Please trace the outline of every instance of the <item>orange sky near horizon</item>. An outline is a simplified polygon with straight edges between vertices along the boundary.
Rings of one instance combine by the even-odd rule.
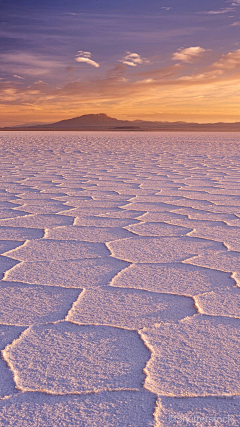
[[[100,3],[90,0],[88,4],[72,0],[67,4],[63,0],[58,4],[44,1],[40,4],[28,0],[13,1],[15,10],[8,4],[2,5],[4,19],[8,25],[4,27],[5,44],[0,52],[0,127],[50,123],[87,114],[104,113],[111,117],[127,120],[180,121],[205,123],[212,122],[240,122],[240,51],[239,47],[240,1],[220,0],[218,8],[213,0],[204,0],[200,6],[188,0],[149,1],[148,8],[143,0],[124,0],[120,9],[117,0],[104,0]]]
[[[239,97],[240,81],[238,73],[232,75],[228,70],[223,69],[220,76],[208,76],[207,72],[197,75],[186,75],[182,77],[174,77],[170,79],[155,80],[150,78],[139,81],[115,81],[107,82],[102,79],[91,82],[85,82],[85,85],[95,86],[92,91],[82,90],[77,82],[73,82],[55,91],[49,89],[44,83],[35,84],[36,88],[23,89],[10,87],[5,90],[5,96],[13,99],[14,103],[0,105],[1,125],[8,126],[17,125],[25,123],[49,123],[86,114],[104,113],[111,117],[115,117],[119,119],[132,120],[139,119],[143,120],[176,121],[198,122],[202,123],[211,122],[231,122],[240,121],[240,108]],[[25,102],[21,101],[25,98]]]

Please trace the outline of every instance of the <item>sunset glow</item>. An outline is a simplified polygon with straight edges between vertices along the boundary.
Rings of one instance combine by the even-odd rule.
[[[240,121],[239,97],[240,83],[240,41],[239,37],[240,19],[240,2],[204,0],[200,3],[187,0],[150,0],[96,1],[46,1],[14,0],[9,2],[0,1],[2,21],[1,32],[3,41],[0,56],[0,126],[47,123],[91,113],[104,113],[120,119],[160,120],[198,122],[231,122]]]

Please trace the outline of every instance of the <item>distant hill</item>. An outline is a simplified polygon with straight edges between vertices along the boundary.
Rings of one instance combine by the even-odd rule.
[[[181,122],[183,121],[173,122],[145,121],[139,120],[130,121],[126,120],[120,120],[110,117],[103,113],[98,114],[92,114],[84,115],[70,119],[62,120],[58,122],[50,124],[29,126],[6,127],[0,129],[1,130],[40,130],[44,131],[51,130],[71,130],[75,131],[80,130],[89,130],[134,131],[210,131],[227,131],[225,132],[233,131],[240,132],[240,122],[232,123],[208,123],[204,124]]]
[[[60,121],[49,125],[48,126],[52,128],[59,128],[80,127],[84,127],[113,126],[111,127],[117,126],[120,124],[126,125],[124,124],[127,122],[106,116],[108,115],[101,113],[99,114],[95,114],[83,115],[79,117],[74,118]]]

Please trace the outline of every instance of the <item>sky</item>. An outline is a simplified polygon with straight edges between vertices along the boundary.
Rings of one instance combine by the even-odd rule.
[[[86,114],[104,113],[112,117],[131,120],[137,119],[144,120],[200,122],[231,122],[240,121],[240,0],[203,0],[199,2],[190,0],[5,0],[0,0],[0,127],[27,124],[49,123]]]

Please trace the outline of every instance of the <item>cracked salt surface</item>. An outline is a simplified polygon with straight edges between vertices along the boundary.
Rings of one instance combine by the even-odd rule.
[[[0,147],[3,171],[0,180],[0,334],[1,356],[0,397],[0,426],[29,427],[89,426],[94,427],[167,427],[178,425],[209,427],[227,424],[223,420],[228,416],[228,425],[239,426],[240,395],[239,382],[240,270],[239,234],[240,226],[240,148],[238,134],[197,134],[53,132],[0,132]]]
[[[129,391],[105,392],[76,396],[52,396],[41,393],[22,393],[9,399],[4,401],[0,401],[0,425],[3,427],[39,427],[48,426],[53,427],[57,426],[92,427],[100,427],[98,426],[111,427],[121,426],[128,427],[134,426],[141,427],[154,427],[153,415],[156,400],[154,395],[145,390],[138,391]]]
[[[80,324],[95,324],[110,325],[122,328],[135,329],[140,329],[147,325],[150,326],[157,322],[169,320],[177,320],[195,314],[194,303],[192,299],[181,296],[166,294],[160,294],[133,289],[103,287],[96,289],[96,288],[87,290],[82,298],[74,304],[73,308],[68,315],[67,320]]]
[[[27,241],[20,247],[10,251],[4,253],[5,256],[11,257],[20,261],[48,261],[81,259],[92,258],[96,258],[110,255],[110,253],[104,244],[98,243],[91,243],[83,241],[81,242],[69,239],[70,240],[56,240],[40,239],[42,240]]]
[[[196,315],[192,317],[187,317],[177,323],[171,323],[159,324],[151,328],[144,328],[141,333],[143,340],[153,353],[150,360],[147,364],[145,370],[147,377],[145,381],[145,388],[159,395],[182,397],[192,397],[213,395],[218,396],[240,395],[240,377],[239,373],[240,357],[240,319],[235,319]]]
[[[135,263],[165,263],[180,262],[194,256],[193,254],[202,254],[223,249],[223,245],[214,241],[188,237],[163,237],[137,237],[118,240],[107,243],[107,246],[112,253],[116,258]]]
[[[229,425],[234,427],[238,427],[240,423],[239,409],[240,405],[240,397],[218,398],[214,397],[184,398],[186,399],[176,398],[161,397],[158,402],[157,416],[156,417],[159,426],[170,427],[176,425],[184,425],[184,427],[188,427],[199,426],[204,427],[221,426]]]
[[[235,281],[231,279],[229,274],[219,271],[204,268],[193,265],[180,263],[158,264],[134,264],[123,270],[116,276],[112,280],[110,284],[112,286],[127,288],[143,289],[151,292],[168,293],[172,294],[192,296],[220,289],[224,290],[231,287],[235,286]]]
[[[54,261],[22,262],[6,272],[4,276],[4,280],[16,281],[20,281],[32,284],[40,284],[54,286],[61,286],[69,288],[84,288],[107,285],[111,281],[113,277],[123,269],[129,266],[129,263],[113,258],[107,257],[92,259],[68,260]]]
[[[1,373],[0,378],[0,400],[6,396],[12,396],[16,391],[15,387],[15,383],[13,379],[13,372],[9,370],[6,362],[1,358],[0,361],[0,369]],[[0,350],[2,351],[7,344],[9,344],[18,337],[20,333],[25,329],[20,327],[14,326],[6,326],[0,325]]]
[[[91,392],[106,390],[140,389],[144,379],[143,368],[150,355],[137,333],[107,326],[74,325],[66,322],[53,325],[33,326],[22,334],[20,338],[12,344],[7,346],[2,355],[14,372],[17,388],[23,391],[43,391],[54,394],[61,394]]]
[[[188,229],[184,227],[171,225],[169,224],[152,222],[145,222],[140,224],[132,225],[125,227],[128,230],[141,236],[180,236],[185,235],[193,230],[190,228]]]
[[[0,236],[1,240],[13,240],[18,241],[16,240],[35,239],[42,238],[44,235],[44,231],[39,229],[32,228],[14,227],[0,226]]]
[[[86,226],[88,227],[77,226],[72,226],[61,227],[51,228],[46,229],[46,238],[51,239],[66,239],[66,238],[74,240],[79,240],[93,242],[106,242],[110,240],[122,239],[123,238],[131,237],[132,233],[126,230],[120,228],[96,227]]]
[[[56,226],[71,225],[72,225],[73,221],[72,219],[65,216],[50,214],[45,214],[33,215],[29,214],[24,216],[20,216],[16,218],[9,219],[1,219],[0,222],[0,226],[8,226],[38,228],[44,228]]]
[[[66,315],[72,304],[78,297],[81,290],[60,288],[61,287],[53,287],[30,285],[24,283],[12,282],[0,282],[0,304],[1,308],[0,315],[0,323],[8,325],[19,325],[21,326],[35,324],[53,322],[60,320]]]

